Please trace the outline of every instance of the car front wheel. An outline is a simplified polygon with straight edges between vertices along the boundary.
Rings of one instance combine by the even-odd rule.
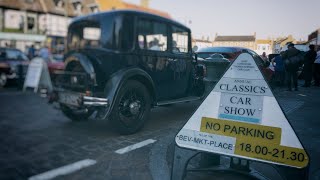
[[[151,99],[150,94],[147,88],[141,83],[133,80],[128,80],[120,89],[111,113],[110,120],[112,124],[120,134],[132,134],[136,132],[142,128],[144,124],[150,113],[151,105]]]

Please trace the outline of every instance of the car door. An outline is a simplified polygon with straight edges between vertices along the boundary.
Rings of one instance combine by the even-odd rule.
[[[170,93],[177,98],[183,97],[187,96],[187,92],[189,87],[191,86],[190,81],[192,75],[191,70],[192,72],[192,59],[191,52],[189,44],[190,37],[190,33],[187,29],[173,25],[171,25],[170,32],[170,41],[169,45],[170,55],[168,56],[169,70],[171,77],[169,83],[169,87],[171,87]]]
[[[158,101],[170,99],[177,95],[171,93],[172,87],[169,86],[173,84],[172,81],[173,81],[169,63],[171,57],[168,46],[169,39],[168,35],[169,33],[168,24],[154,19],[144,17],[138,19],[137,26],[137,54],[140,59],[141,64],[145,71],[147,71],[153,80],[155,85],[155,89]]]

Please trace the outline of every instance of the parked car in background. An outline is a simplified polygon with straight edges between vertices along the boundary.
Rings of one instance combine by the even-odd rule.
[[[216,59],[220,54],[220,57],[228,60],[231,62],[235,60],[241,53],[246,52],[252,55],[258,65],[261,69],[266,79],[266,80],[270,82],[274,73],[274,71],[273,70],[269,68],[270,62],[268,61],[265,62],[257,53],[252,50],[246,48],[240,47],[206,47],[208,48],[203,48],[199,49],[196,53],[198,54],[198,61],[200,62],[204,60]],[[221,73],[222,77],[223,73]]]
[[[49,72],[52,82],[54,82],[56,79],[56,75],[57,71],[61,71],[64,70],[65,65],[64,64],[63,60],[64,56],[61,54],[54,54],[50,56],[47,63]]]
[[[5,86],[8,82],[9,81],[15,81],[19,79],[19,77],[22,81],[25,77],[29,63],[29,60],[27,56],[21,51],[17,49],[13,48],[6,48],[2,47],[4,48],[0,48],[0,85],[1,87]],[[21,74],[22,77],[20,77]]]

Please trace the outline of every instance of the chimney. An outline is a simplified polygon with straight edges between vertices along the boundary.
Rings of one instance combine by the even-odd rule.
[[[256,32],[254,32],[254,36],[256,39]]]

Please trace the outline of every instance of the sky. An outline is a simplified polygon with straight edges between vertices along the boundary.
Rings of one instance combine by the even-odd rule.
[[[320,0],[150,0],[150,7],[167,12],[176,20],[190,27],[195,38],[209,37],[212,41],[216,34],[221,35],[253,35],[255,31],[258,39],[275,38],[281,36],[293,35],[298,40],[307,40],[309,34],[319,28],[320,28]],[[140,0],[126,0],[124,1],[136,4],[140,4]]]

